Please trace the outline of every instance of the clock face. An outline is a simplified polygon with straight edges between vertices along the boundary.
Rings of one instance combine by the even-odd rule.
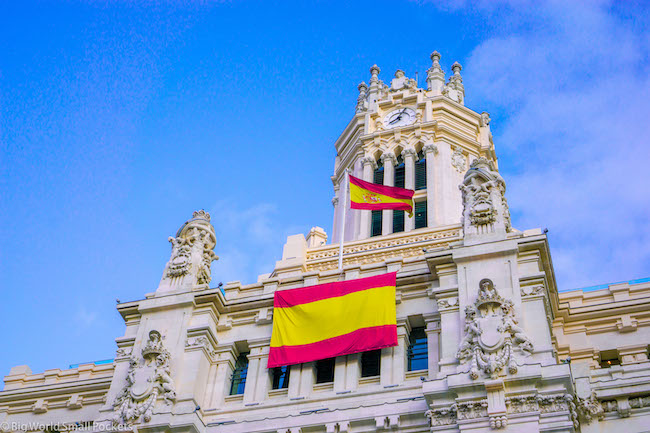
[[[409,125],[415,122],[416,115],[415,111],[409,108],[401,108],[392,111],[385,116],[384,121],[384,127],[389,129],[402,126]]]

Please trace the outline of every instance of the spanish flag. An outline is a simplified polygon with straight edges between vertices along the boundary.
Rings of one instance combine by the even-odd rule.
[[[398,210],[404,210],[408,212],[409,217],[412,217],[413,207],[413,199],[414,191],[406,189],[381,185],[364,181],[353,176],[350,176],[350,200],[352,209],[379,210],[387,209]]]
[[[378,349],[397,345],[395,291],[396,281],[396,272],[355,280],[344,281],[275,292],[274,299],[273,326],[268,363],[269,368],[319,360],[354,353]]]

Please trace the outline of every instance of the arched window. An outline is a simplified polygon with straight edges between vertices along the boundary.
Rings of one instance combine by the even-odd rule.
[[[426,159],[424,154],[421,150],[418,154],[418,159],[415,165],[415,190],[421,190],[427,188],[426,177]]]

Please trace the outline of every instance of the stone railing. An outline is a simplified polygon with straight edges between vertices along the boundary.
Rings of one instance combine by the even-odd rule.
[[[361,265],[380,262],[387,259],[400,256],[404,258],[413,257],[424,255],[424,250],[433,248],[446,247],[451,243],[461,239],[461,229],[459,224],[428,229],[421,229],[378,237],[374,237],[350,242],[344,245],[344,266],[351,265]],[[307,261],[306,265],[308,271],[324,271],[335,269],[338,265],[339,244],[332,244],[313,248],[307,250]]]

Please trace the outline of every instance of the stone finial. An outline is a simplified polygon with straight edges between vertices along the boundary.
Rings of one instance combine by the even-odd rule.
[[[381,70],[380,69],[375,63],[370,69],[371,77],[370,83],[372,87],[372,85],[378,83],[378,76]]]
[[[452,66],[453,75],[449,79],[448,83],[442,89],[442,94],[447,97],[461,104],[464,104],[464,87],[462,82],[462,78],[460,72],[463,69],[459,62],[455,62]]]
[[[439,61],[441,58],[441,56],[439,52],[437,51],[433,51],[430,56],[430,57],[432,61],[432,67],[439,67]]]
[[[438,95],[442,94],[442,89],[445,84],[445,75],[439,63],[441,56],[439,52],[435,51],[430,55],[432,62],[432,66],[427,71],[427,90],[434,93],[434,95]]]
[[[481,127],[485,127],[489,126],[491,120],[490,117],[489,113],[484,111],[484,112],[481,113],[480,118],[480,125]]]
[[[460,63],[455,61],[451,68],[455,76],[460,76],[460,72],[462,69],[462,67]]]
[[[405,72],[403,70],[399,69],[394,73],[395,78],[400,78],[405,76]]]
[[[355,110],[356,113],[360,113],[367,110],[367,100],[366,102],[368,87],[365,82],[361,82],[358,86],[359,96],[358,94],[357,102]]]

